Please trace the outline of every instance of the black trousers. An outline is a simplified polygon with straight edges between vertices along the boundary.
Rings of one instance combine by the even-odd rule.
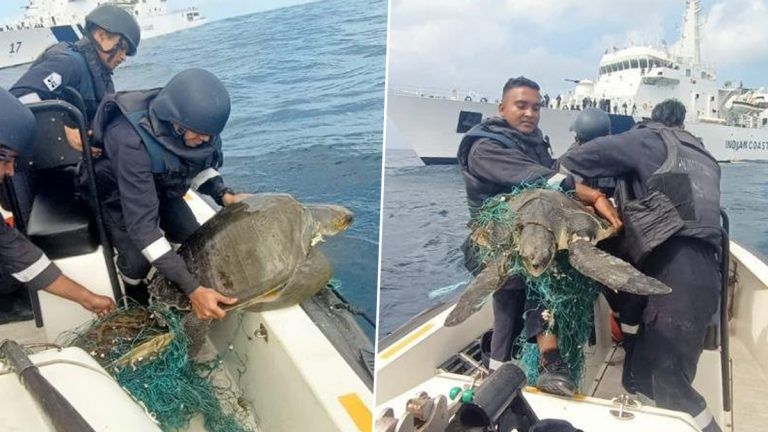
[[[499,363],[509,361],[512,355],[513,345],[523,329],[529,342],[535,342],[535,336],[545,330],[547,325],[540,316],[545,309],[543,305],[526,299],[526,283],[522,277],[510,277],[502,287],[493,294],[493,309],[494,313],[493,332],[491,339],[490,355],[492,368]],[[467,238],[461,247],[464,254],[464,265],[475,277],[483,269],[483,265],[476,259],[471,248],[469,238]]]
[[[653,251],[643,266],[644,273],[663,282],[672,288],[672,294],[648,297],[648,303],[643,312],[641,329],[635,344],[630,364],[632,377],[639,391],[655,400],[658,407],[683,411],[695,417],[706,409],[706,401],[692,386],[703,345],[707,327],[713,320],[719,301],[720,273],[713,249],[704,242],[688,238],[672,238]]]
[[[105,222],[114,247],[118,250],[117,266],[123,276],[132,279],[137,280],[145,278],[151,269],[151,265],[146,259],[128,234],[123,216],[122,209],[119,203],[106,203],[105,208]],[[160,226],[168,240],[175,243],[183,243],[200,226],[191,210],[185,203],[183,197],[174,199],[161,199],[159,207]]]

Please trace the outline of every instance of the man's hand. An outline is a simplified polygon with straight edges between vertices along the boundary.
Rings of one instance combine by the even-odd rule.
[[[596,212],[601,216],[610,222],[613,227],[618,231],[623,227],[623,223],[621,220],[617,211],[613,206],[610,200],[605,197],[605,195],[601,195],[593,204]]]
[[[606,196],[598,190],[589,187],[581,183],[575,183],[575,194],[577,199],[585,205],[594,207],[597,214],[608,220],[617,231],[623,227],[623,223],[620,218],[616,210]]]
[[[83,145],[81,138],[79,129],[69,127],[65,125],[64,128],[66,137],[70,146],[78,152],[82,153]],[[100,157],[102,153],[102,149],[93,147],[91,149],[91,153],[93,157]],[[89,130],[87,135],[92,136],[93,132],[92,130]]]
[[[84,299],[80,304],[86,309],[97,314],[100,318],[105,316],[116,309],[115,302],[110,298],[105,296],[93,294],[91,296]]]
[[[103,316],[115,309],[115,302],[110,298],[96,294],[62,274],[47,287],[46,286],[45,291],[60,297],[76,302],[86,309],[99,315]]]
[[[236,193],[238,194],[225,193],[222,197],[222,202],[225,207],[239,202],[246,198],[251,196],[251,194],[245,193]]]
[[[237,298],[225,296],[213,289],[202,286],[198,286],[189,296],[192,308],[197,318],[205,320],[216,319],[221,319],[225,317],[226,313],[218,304],[221,303],[228,305],[232,305],[238,302]]]

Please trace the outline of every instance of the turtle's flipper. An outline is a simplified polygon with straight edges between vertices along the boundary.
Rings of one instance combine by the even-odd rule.
[[[444,322],[444,326],[451,327],[460,324],[482,308],[489,296],[499,288],[504,283],[508,276],[504,270],[504,265],[507,259],[507,256],[503,256],[492,263],[479,273],[460,297],[455,306]]]
[[[587,240],[583,239],[577,239],[570,242],[569,249],[569,262],[578,271],[588,277],[612,289],[640,295],[650,295],[667,294],[671,292],[671,288],[659,281],[643,274],[628,263],[616,257],[598,249]]]
[[[331,267],[326,257],[317,249],[313,249],[309,254],[306,261],[298,266],[286,284],[276,292],[271,292],[266,295],[245,302],[243,309],[252,312],[257,312],[278,309],[298,304],[310,297],[326,286],[331,277]]]

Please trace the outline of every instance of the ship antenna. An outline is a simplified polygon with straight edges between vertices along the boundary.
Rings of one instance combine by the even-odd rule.
[[[701,0],[686,0],[686,9],[683,20],[681,40],[679,46],[679,53],[680,57],[691,58],[695,64],[700,64],[700,44],[701,36],[700,32],[701,26],[700,18],[701,8]]]

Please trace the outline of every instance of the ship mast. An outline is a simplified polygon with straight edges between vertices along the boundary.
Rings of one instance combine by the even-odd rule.
[[[694,64],[700,64],[701,60],[700,55],[701,23],[700,19],[701,5],[701,0],[686,0],[686,11],[683,20],[681,40],[678,45],[678,57],[692,60]]]

